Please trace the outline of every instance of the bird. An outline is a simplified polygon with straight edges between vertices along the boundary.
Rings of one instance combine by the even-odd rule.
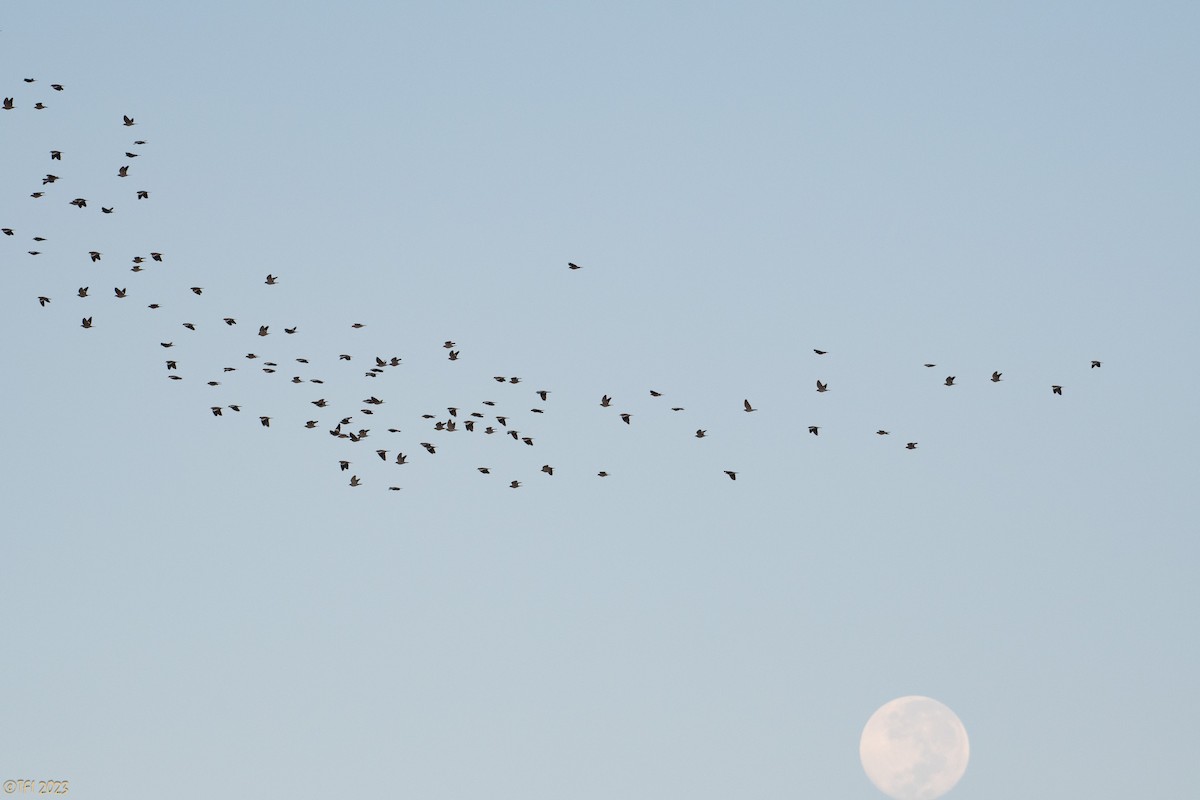
[[[807,427],[809,433],[815,436],[819,435],[819,430],[820,426],[813,426],[811,425]]]
[[[92,262],[96,262],[100,261],[102,256],[101,252],[97,251],[89,251],[89,255]]]
[[[600,403],[601,407],[610,407],[612,398],[607,395],[603,395]]]
[[[581,268],[580,266],[572,262],[568,262],[567,267],[572,270],[577,270]]]
[[[101,207],[102,212],[106,214],[110,214],[113,213],[114,209],[113,207]]]
[[[339,460],[340,471],[347,471],[349,467],[351,462],[346,460]]]
[[[265,285],[275,285],[277,282],[277,277],[271,274],[266,275]]]
[[[649,390],[652,397],[660,397],[662,396],[661,392],[660,392],[653,390]]]
[[[1091,367],[1089,368],[1097,368],[1101,367],[1101,361],[1096,360],[1092,360],[1091,363]]]
[[[1053,394],[1062,396],[1062,385],[1052,385],[1052,390]]]
[[[817,387],[816,392],[823,393],[827,391],[827,384],[823,383],[819,380],[816,381]]]
[[[529,446],[533,446],[533,437],[521,437],[522,442]]]
[[[128,177],[128,169],[130,168],[126,165],[120,167],[118,171],[118,177]]]
[[[228,326],[232,326],[236,324],[236,319],[228,317],[223,318],[224,323],[228,325]]]
[[[443,349],[451,349],[457,346],[455,342],[450,340],[446,340],[443,344]]]
[[[827,351],[820,350],[815,348],[814,347],[813,352],[818,355],[823,355],[827,354]]]
[[[352,475],[349,485],[352,487],[358,487],[361,483],[357,475]]]
[[[51,84],[51,88],[56,91],[60,91],[59,92],[63,91],[63,86],[60,84],[54,83],[56,84]]]
[[[507,417],[503,416],[496,416],[496,420],[503,426],[507,427]]]
[[[58,176],[51,174],[47,174],[42,181],[42,185],[45,185],[56,182],[59,178]]]
[[[384,449],[379,449],[375,451],[380,458],[380,459],[387,462],[387,451]]]
[[[339,357],[340,360],[350,361],[352,357],[348,354],[340,354]]]
[[[880,429],[876,431],[877,436],[878,435],[890,435],[890,432],[886,430]]]
[[[437,451],[434,445],[430,443],[422,442],[421,446],[427,450],[431,454],[433,454]]]
[[[323,408],[327,406],[327,401],[323,398],[316,401],[309,401],[314,405],[320,408]]]
[[[547,390],[539,390],[536,392],[542,401],[546,401],[547,397],[550,392]]]
[[[697,438],[703,438],[707,435],[707,431],[703,429],[697,429],[695,436]]]
[[[305,427],[309,429],[314,429],[318,424],[318,420],[310,420],[305,422]]]
[[[211,411],[214,416],[222,416],[222,407],[218,406],[211,407]]]
[[[296,333],[298,328],[297,327],[294,327],[290,328],[286,328],[284,329],[285,333],[290,335]]]
[[[459,355],[459,351],[451,350],[448,355],[448,360],[453,361],[458,360]]]
[[[73,200],[68,204],[74,205],[81,209],[86,207],[87,203],[86,199],[82,198],[77,198]]]
[[[510,488],[518,488],[522,485],[521,484],[518,480],[512,480],[510,484]]]
[[[365,327],[365,325],[361,323],[355,323],[351,325],[352,328],[357,329]]]
[[[164,348],[168,348],[173,347],[173,342],[160,342],[160,345]]]
[[[541,472],[545,473],[553,477],[553,467],[547,464],[542,466]]]
[[[88,329],[93,328],[92,317],[87,317],[82,319],[81,327],[86,328],[84,329]]]
[[[522,379],[518,377],[513,377],[509,378],[509,384],[515,384],[520,383]]]
[[[80,287],[77,292],[79,298],[84,298],[88,296],[88,291],[89,287]]]
[[[46,107],[43,102],[36,102],[34,106],[35,110],[43,110],[48,107]]]
[[[482,474],[490,474],[490,468],[486,467],[477,467],[477,470]]]
[[[932,368],[937,366],[936,364],[930,363],[926,363],[922,365],[927,368]]]
[[[203,287],[190,287],[190,291],[197,295],[201,295],[203,291]]]
[[[61,160],[61,151],[55,150],[51,150],[50,153],[51,160]]]
[[[954,384],[955,376],[947,376],[946,380],[944,385],[949,386],[953,386]]]
[[[749,400],[744,398],[744,411],[748,413],[755,411],[758,409],[753,408]]]
[[[151,252],[150,255],[153,260],[157,262],[162,262],[163,260],[161,252]]]
[[[8,236],[12,236],[15,235],[13,229],[5,227],[6,228],[0,228],[0,232],[1,232]]]
[[[269,326],[263,325],[259,326],[258,334],[260,337],[264,337],[268,335]]]
[[[123,115],[124,126],[129,127],[127,126],[132,126],[136,124],[133,118],[127,115]]]
[[[609,473],[605,471],[600,471],[596,474],[600,477],[608,477]]]
[[[909,442],[905,444],[906,449],[913,450],[917,449],[917,442]]]
[[[724,473],[732,480],[736,481],[737,472],[728,470],[724,470]]]
[[[3,99],[3,110],[12,110],[15,108],[14,103],[14,98],[8,97]]]
[[[116,298],[125,298],[126,296],[127,289],[123,288],[115,288],[114,286],[114,290]]]
[[[631,414],[627,413],[621,413],[620,416],[621,420],[627,424],[630,424]]]
[[[44,307],[50,302],[50,298],[45,296],[39,296],[38,299],[40,306]]]
[[[129,158],[134,158],[138,157],[138,154],[126,151],[125,156]]]
[[[145,190],[137,190],[137,199],[148,199],[149,195],[149,192]]]
[[[35,199],[43,197],[45,193],[40,191],[38,192],[31,193],[30,197],[35,198]]]
[[[992,374],[991,379],[992,382],[1000,382],[1002,373],[998,371],[994,371]]]
[[[263,427],[269,427],[270,419],[272,419],[268,416],[260,416],[260,422]]]
[[[399,491],[403,488],[402,487],[396,486],[388,486],[389,490],[394,491]]]

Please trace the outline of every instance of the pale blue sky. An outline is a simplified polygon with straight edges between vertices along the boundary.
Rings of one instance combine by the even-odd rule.
[[[0,778],[68,779],[80,798],[354,797],[545,799],[879,797],[858,763],[858,733],[877,706],[902,694],[930,695],[955,710],[971,735],[972,761],[954,799],[1183,797],[1194,791],[1197,568],[1194,424],[1200,117],[1196,107],[1198,10],[1192,3],[956,2],[437,4],[206,3],[203,7],[117,1],[11,4],[0,23],[0,93],[19,107],[0,116],[0,236],[4,531],[0,539]],[[432,430],[419,414],[479,410],[488,398],[536,443]],[[354,445],[323,433],[345,413],[372,436]],[[373,381],[362,376],[376,354],[405,360]],[[165,261],[135,276],[129,259],[154,251]],[[282,365],[267,376],[242,356],[251,350]],[[376,446],[410,454],[407,466],[379,462]],[[369,394],[387,401],[372,418],[357,411]],[[213,403],[242,403],[243,414],[210,415]],[[184,381],[167,381],[164,358],[176,358]],[[34,201],[47,171],[62,177]]]

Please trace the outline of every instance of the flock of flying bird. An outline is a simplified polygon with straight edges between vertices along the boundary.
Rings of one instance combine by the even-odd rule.
[[[429,433],[418,437],[432,440],[444,434],[460,432],[509,438],[526,447],[535,447],[535,437],[521,432],[510,424],[518,421],[517,415],[498,407],[494,400],[482,400],[470,411],[464,406],[447,406],[445,414],[422,414],[420,423]],[[385,401],[371,393],[354,411],[332,410],[332,404],[324,397],[306,401],[321,414],[328,415],[327,420],[306,419],[304,429],[326,429],[329,435],[364,450],[364,458],[400,466],[411,464],[409,454],[391,447],[363,445],[373,434],[368,422],[356,421],[356,416],[373,417]],[[29,197],[38,202],[64,202],[81,210],[89,209],[89,198],[57,196],[58,182],[67,180],[49,171]],[[401,357],[376,355],[362,376],[372,380],[403,363]],[[47,239],[39,234],[27,238],[12,227],[0,227],[4,238],[34,242],[27,254],[35,257],[43,254],[39,248]],[[162,252],[150,251],[132,257],[130,271],[137,273],[165,260]],[[39,112],[47,108],[43,99],[28,104],[19,101],[16,94],[3,98],[2,111],[19,112],[24,105]],[[353,488],[364,484],[350,458],[337,459],[338,472],[351,472],[348,483]],[[258,368],[265,374],[277,374],[283,367],[250,351],[243,360],[262,363]],[[207,410],[216,418],[243,411],[241,402],[210,405]],[[165,359],[166,379],[183,381],[178,359]],[[442,343],[447,361],[460,361],[461,351],[455,341],[447,340]],[[69,155],[57,149],[48,149],[48,161],[69,164]],[[419,441],[419,447],[429,456],[434,456],[442,445],[433,441]],[[292,376],[290,383],[324,385],[324,378]],[[521,377],[493,376],[495,382],[511,386],[522,383]],[[116,178],[130,178],[131,163],[122,164],[113,171]],[[128,300],[131,290],[126,286],[114,286],[114,299]],[[149,200],[149,190],[137,189],[124,193],[135,200]],[[240,324],[234,316],[214,316],[214,321],[231,327]],[[547,404],[551,392],[543,388],[528,394]],[[95,313],[81,318],[82,329],[96,328]],[[97,249],[85,253],[91,264],[102,261],[104,254]],[[79,298],[92,298],[91,286],[81,286],[73,293]],[[256,336],[264,338],[273,334],[270,324],[258,325]],[[632,413],[619,411],[614,414],[624,425],[632,425]],[[613,408],[613,397],[604,393],[598,402],[602,408]],[[262,285],[277,286],[281,278],[272,273],[266,275]],[[274,417],[263,413],[257,417],[261,426],[269,429]],[[179,291],[203,296],[203,286],[180,287]],[[50,294],[37,295],[36,300],[43,308],[54,302]],[[102,214],[115,214],[117,201],[99,207]],[[748,399],[743,399],[741,409],[745,414],[758,411]],[[296,357],[297,369],[311,369],[309,358]],[[553,477],[556,467],[543,463],[539,473]],[[818,394],[829,391],[828,383],[817,379],[815,389]],[[130,149],[124,151],[125,160],[130,162],[142,154]],[[134,118],[124,114],[122,125],[130,128],[137,124]],[[820,436],[821,426],[811,425],[806,429],[812,436]],[[1003,381],[1003,373],[995,370],[989,380],[996,383]],[[956,387],[956,376],[946,376],[943,386]],[[492,466],[475,467],[481,475],[492,475]],[[694,438],[707,438],[708,429],[696,428]],[[737,481],[738,470],[722,470],[729,479]],[[130,148],[140,148],[148,142],[140,138],[131,142]],[[298,326],[282,328],[288,337],[298,333]],[[205,383],[212,388],[223,385],[215,376]],[[1063,395],[1062,384],[1049,387],[1054,395]],[[179,322],[188,331],[197,331],[196,323]],[[528,413],[543,415],[547,409],[534,406]],[[917,450],[918,441],[904,442],[907,450]],[[341,353],[338,361],[353,361],[353,354]],[[515,477],[507,485],[519,489],[523,482]],[[174,341],[159,342],[164,350],[175,347]],[[53,92],[64,92],[63,85],[48,84]],[[603,479],[611,474],[604,468],[594,474]],[[662,398],[662,391],[648,390],[651,398]],[[398,491],[401,487],[385,480],[388,490]],[[880,436],[890,436],[890,431],[880,428],[874,432]],[[147,304],[152,311],[163,308],[159,302]],[[682,406],[668,406],[673,413],[686,411]],[[389,434],[403,433],[399,427],[386,428]],[[223,373],[237,372],[238,367],[224,366]],[[826,350],[813,349],[817,358],[828,354]],[[26,77],[24,84],[37,86],[36,79]],[[566,267],[574,271],[582,267],[570,261]],[[366,326],[357,321],[348,327],[355,330]],[[1101,361],[1092,360],[1089,368],[1101,368]],[[933,369],[936,364],[926,363],[922,366]]]

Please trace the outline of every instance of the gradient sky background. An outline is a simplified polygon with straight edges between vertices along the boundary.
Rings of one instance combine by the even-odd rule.
[[[10,3],[0,24],[0,94],[18,101],[0,120],[0,236],[4,531],[0,539],[0,778],[67,779],[79,798],[356,797],[555,799],[880,797],[858,764],[858,737],[871,712],[894,696],[928,694],[957,711],[971,736],[972,761],[954,799],[1183,797],[1194,793],[1198,703],[1195,370],[1200,123],[1196,4],[1171,2],[475,3],[116,2]],[[536,443],[430,430],[420,415],[494,399]],[[307,404],[322,395],[373,433],[352,445],[323,433],[340,415]],[[375,381],[361,376],[375,354],[405,359]],[[300,355],[325,386],[289,384]],[[134,276],[129,258],[154,250],[166,261]],[[411,465],[382,464],[374,447],[409,452]],[[258,373],[246,351],[280,362],[278,375]],[[369,394],[388,401],[370,420],[356,411]],[[349,458],[365,485],[351,489],[337,459]],[[243,414],[210,415],[212,403],[242,403]],[[167,381],[164,358],[177,358],[184,381]],[[448,363],[443,340],[456,340],[463,358]],[[47,171],[63,179],[32,200]]]

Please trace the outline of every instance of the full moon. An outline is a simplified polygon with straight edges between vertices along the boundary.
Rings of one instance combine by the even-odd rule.
[[[951,790],[964,774],[969,758],[969,743],[965,728],[954,712],[938,701],[922,696],[906,696],[887,702],[871,716],[863,730],[860,742],[860,757],[867,776],[878,789],[895,800],[932,800]]]

